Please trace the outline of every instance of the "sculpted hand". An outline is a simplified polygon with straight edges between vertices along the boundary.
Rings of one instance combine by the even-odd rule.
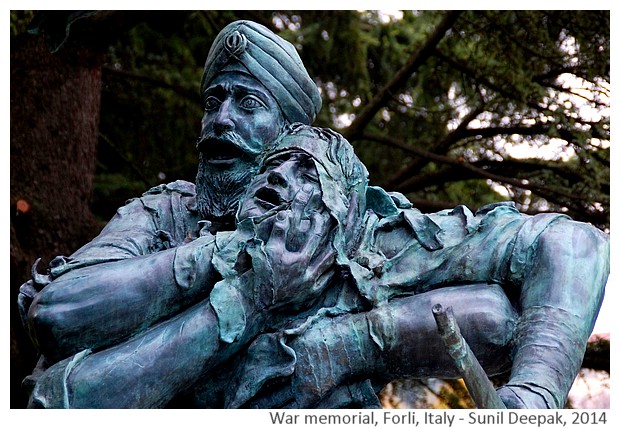
[[[337,408],[352,404],[376,405],[377,400],[371,387],[360,382],[371,374],[379,358],[380,352],[368,333],[369,321],[364,313],[331,318],[326,317],[318,321],[304,332],[286,341],[286,347],[289,351],[289,355],[294,356],[289,377],[270,380],[269,389],[264,390],[247,405],[259,408],[307,408],[322,407]],[[268,350],[273,356],[276,352],[277,347],[272,347]],[[282,363],[281,368],[287,367]],[[287,365],[292,363],[284,361]]]
[[[324,210],[320,194],[312,192],[312,188],[306,185],[295,197],[289,210],[279,212],[276,216],[270,236],[265,245],[264,261],[259,261],[259,267],[255,267],[255,273],[270,299],[272,305],[276,307],[286,306],[290,309],[296,310],[309,304],[324,291],[335,272],[331,269],[335,260],[335,253],[330,240],[330,232],[332,221],[328,212]]]

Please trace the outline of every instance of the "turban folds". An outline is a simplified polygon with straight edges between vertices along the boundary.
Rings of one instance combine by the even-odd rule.
[[[249,21],[232,22],[220,32],[212,44],[206,62],[201,84],[202,94],[211,81],[228,66],[239,64],[268,90],[280,106],[284,117],[290,122],[312,123],[321,107],[321,99],[317,86],[308,74],[296,50],[292,44],[278,36],[262,25]]]

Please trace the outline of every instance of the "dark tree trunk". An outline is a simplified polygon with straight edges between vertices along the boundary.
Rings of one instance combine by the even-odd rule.
[[[21,379],[31,372],[37,358],[20,324],[16,303],[19,286],[28,279],[32,264],[36,258],[42,257],[42,268],[56,255],[68,255],[95,235],[98,228],[89,206],[95,170],[101,79],[100,54],[91,53],[85,48],[69,43],[56,54],[50,54],[42,37],[23,35],[11,39],[11,122],[10,155],[11,189],[10,193],[11,213],[10,253],[11,265],[11,408],[23,407],[25,398],[20,389]]]

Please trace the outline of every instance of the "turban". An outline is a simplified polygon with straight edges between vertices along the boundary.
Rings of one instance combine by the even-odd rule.
[[[268,90],[277,102],[285,118],[290,122],[312,123],[321,107],[321,99],[317,86],[308,74],[296,50],[292,44],[278,36],[262,25],[249,21],[232,22],[218,34],[212,45],[207,58],[201,84],[201,93],[203,93],[209,83],[221,72],[226,70],[227,66],[239,64]]]

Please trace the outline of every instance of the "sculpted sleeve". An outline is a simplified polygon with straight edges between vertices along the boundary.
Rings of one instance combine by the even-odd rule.
[[[194,185],[188,182],[178,181],[165,185],[160,185],[146,192],[142,197],[129,200],[126,205],[118,209],[115,215],[96,238],[79,249],[69,257],[58,257],[50,265],[51,277],[57,277],[72,269],[149,254],[179,245],[187,238],[195,238],[198,234],[198,224],[199,218],[196,212]]]
[[[375,221],[367,230],[364,246],[357,260],[355,275],[357,283],[363,296],[375,304],[387,301],[397,296],[417,294],[448,286],[485,282],[499,284],[509,287],[520,282],[519,278],[529,261],[528,256],[535,247],[539,236],[549,225],[566,216],[553,214],[534,217],[520,214],[512,203],[498,203],[483,207],[474,214],[465,205],[431,214],[423,214],[413,208],[400,210],[398,214]]]
[[[68,352],[81,349],[79,336],[67,334],[66,328],[89,337],[88,347],[95,347],[101,341],[108,343],[123,337],[137,326],[149,325],[203,294],[198,287],[187,291],[191,284],[187,281],[199,277],[196,269],[203,244],[213,240],[205,237],[186,249],[181,244],[198,235],[198,221],[193,205],[193,185],[186,182],[173,182],[153,189],[122,207],[98,236],[69,257],[59,256],[51,262],[47,275],[38,275],[22,286],[18,302],[24,325],[33,342],[38,348],[64,356]],[[109,327],[110,335],[85,334],[94,330],[100,332],[99,326]],[[118,327],[118,333],[112,329],[113,325]],[[179,248],[185,250],[176,256]],[[150,296],[158,299],[146,299]]]

